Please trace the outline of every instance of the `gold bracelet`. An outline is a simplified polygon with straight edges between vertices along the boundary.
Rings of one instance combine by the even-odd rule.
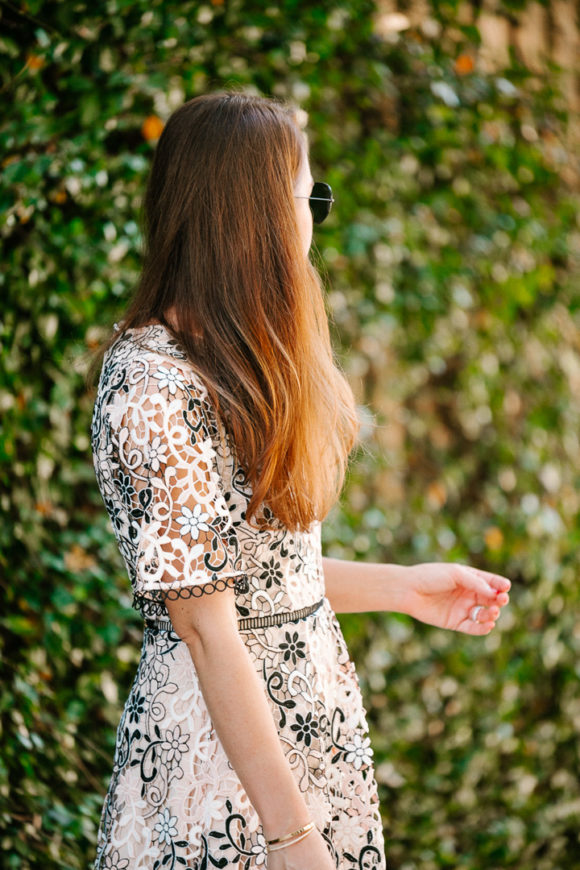
[[[284,836],[280,837],[267,841],[267,845],[268,847],[288,841],[301,834],[305,834],[309,832],[314,826],[314,822],[312,821],[307,824],[299,828],[293,832]]]
[[[305,832],[291,840],[272,847],[267,846],[267,851],[268,853],[283,849],[296,843],[308,836],[312,829],[310,829]]]

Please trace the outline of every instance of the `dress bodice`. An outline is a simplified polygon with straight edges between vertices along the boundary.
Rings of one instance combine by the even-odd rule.
[[[187,358],[184,350],[161,323],[121,332],[105,356],[98,387],[91,429],[94,464],[97,480],[131,582],[134,606],[146,617],[166,617],[165,599],[172,594],[197,595],[234,583],[239,618],[250,617],[307,607],[324,596],[320,522],[313,523],[309,531],[292,532],[277,521],[274,529],[257,530],[245,517],[252,489],[223,427],[219,425],[205,385]],[[261,505],[262,516],[273,517],[267,506]]]

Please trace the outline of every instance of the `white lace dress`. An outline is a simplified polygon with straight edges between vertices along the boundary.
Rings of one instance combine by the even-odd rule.
[[[145,618],[141,659],[117,729],[113,771],[101,816],[94,870],[158,870],[267,867],[265,842],[259,818],[226,755],[210,719],[189,650],[173,629],[164,603],[168,597],[209,594],[234,586],[239,630],[261,680],[284,751],[316,825],[325,838],[339,870],[385,870],[384,842],[367,723],[358,680],[336,617],[325,594],[319,522],[307,533],[292,534],[278,522],[276,531],[257,531],[244,520],[251,490],[227,438],[222,437],[205,386],[165,326],[156,324],[122,332],[105,356],[94,409],[91,433],[96,478],[131,582],[134,605]],[[261,516],[273,516],[264,505]]]

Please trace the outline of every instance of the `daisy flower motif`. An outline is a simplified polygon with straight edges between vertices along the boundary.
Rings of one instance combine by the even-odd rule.
[[[268,589],[272,586],[272,583],[280,585],[284,575],[281,566],[280,562],[276,561],[274,555],[268,562],[263,561],[260,566],[265,569],[260,575],[261,579],[265,580],[265,584]]]
[[[149,466],[153,472],[158,472],[160,469],[160,462],[166,463],[167,459],[166,455],[167,445],[161,441],[160,436],[156,436],[149,445],[148,458]]]
[[[137,693],[131,696],[128,705],[128,710],[130,721],[136,723],[145,710],[146,704],[146,697]]]
[[[206,521],[209,519],[209,514],[203,512],[200,504],[196,504],[193,510],[184,505],[181,509],[181,516],[177,518],[177,522],[181,525],[180,533],[183,537],[188,534],[195,540],[198,539],[200,531],[210,531],[210,528]]]
[[[113,824],[121,820],[122,816],[122,812],[125,808],[125,802],[118,803],[116,799],[112,802],[108,804],[107,814]],[[119,769],[115,766],[115,772]]]
[[[169,810],[166,807],[159,815],[159,820],[153,829],[158,832],[158,843],[161,844],[166,841],[169,846],[171,839],[177,836],[177,829],[175,825],[177,821],[177,816],[170,816]]]
[[[292,730],[296,732],[297,741],[304,740],[305,746],[310,746],[313,738],[319,737],[318,728],[318,721],[313,716],[311,712],[307,712],[304,718],[300,713],[296,713],[296,723],[290,726]]]
[[[261,832],[257,832],[257,842],[251,846],[251,853],[255,858],[255,862],[257,866],[266,864],[267,853],[265,836]]]
[[[181,735],[181,730],[178,724],[173,731],[168,730],[164,739],[161,745],[161,751],[166,753],[166,758],[169,763],[174,760],[179,763],[183,754],[187,751],[189,738],[189,734]]]
[[[345,743],[344,748],[347,753],[345,757],[346,762],[353,764],[356,770],[359,770],[363,764],[370,765],[372,761],[373,750],[370,747],[370,738],[365,736],[364,741],[359,734],[355,734],[351,742]]]
[[[178,388],[185,389],[185,383],[182,372],[175,366],[173,366],[169,369],[165,366],[159,365],[157,369],[153,374],[154,377],[159,380],[159,388],[167,387],[171,395],[175,395]]]
[[[284,661],[289,661],[290,657],[295,666],[298,658],[305,658],[306,655],[304,649],[306,645],[304,641],[300,641],[298,632],[285,632],[285,641],[279,644],[279,648],[283,651]]]
[[[341,819],[340,828],[340,834],[343,838],[345,842],[352,842],[358,834],[360,837],[362,830],[361,816],[357,815],[348,815],[344,814]]]
[[[116,849],[104,857],[104,867],[107,870],[128,870],[129,864],[129,859],[121,859],[120,856],[119,851]]]

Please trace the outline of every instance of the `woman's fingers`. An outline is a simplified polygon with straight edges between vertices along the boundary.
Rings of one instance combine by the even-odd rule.
[[[493,586],[489,583],[488,577],[481,575],[484,573],[469,566],[461,566],[461,581],[464,586],[477,593],[489,601],[495,601],[497,596],[497,587]]]
[[[459,629],[466,633],[478,636],[489,634],[494,627],[503,607],[509,602],[508,590],[512,587],[508,578],[470,566],[462,566],[461,579],[462,585],[473,592],[478,606],[476,621],[471,618],[473,607],[462,622]]]
[[[496,621],[499,617],[501,612],[501,608],[495,604],[490,606],[480,605],[476,620],[471,619],[472,608],[467,618],[463,620],[460,630],[473,635],[482,635],[487,634],[495,627]]]
[[[489,586],[500,592],[507,593],[511,587],[511,583],[510,580],[502,575],[500,575],[480,569],[469,566],[471,571],[473,571],[488,583]]]
[[[509,601],[508,591],[511,587],[511,583],[507,578],[469,566],[467,566],[468,576],[477,577],[481,586],[471,586],[477,591],[488,601],[492,600],[501,607],[506,605]]]
[[[495,621],[499,617],[500,611],[500,607],[494,605],[490,607],[483,607],[482,611],[479,612],[477,621],[480,622],[491,621]]]
[[[474,621],[469,618],[462,623],[460,630],[469,634],[479,636],[487,634],[495,627],[495,622],[487,620],[484,623],[478,620]]]

